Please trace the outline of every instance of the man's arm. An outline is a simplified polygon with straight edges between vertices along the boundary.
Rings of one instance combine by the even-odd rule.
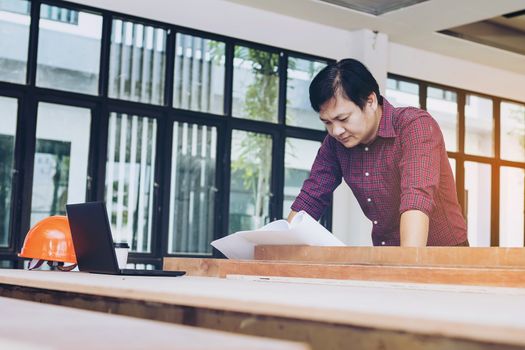
[[[342,182],[342,176],[339,161],[336,155],[336,140],[328,135],[323,142],[313,163],[309,177],[304,182],[300,192],[291,206],[292,212],[300,212],[302,209],[317,221],[325,209],[331,202],[333,190]],[[290,213],[288,220],[291,220],[295,214]]]
[[[421,211],[417,210],[409,210],[401,213],[400,224],[400,245],[406,247],[425,247],[427,244],[429,225],[429,219],[427,215]]]
[[[429,232],[429,217],[435,206],[434,199],[439,188],[441,155],[445,152],[443,140],[439,127],[435,121],[427,115],[420,115],[403,128],[400,134],[402,141],[402,155],[399,165],[401,180],[401,198],[399,210],[400,214],[400,246],[426,246]]]

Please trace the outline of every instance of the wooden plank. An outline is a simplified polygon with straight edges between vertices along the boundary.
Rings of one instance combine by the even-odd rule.
[[[305,350],[310,348],[305,344],[290,342],[217,331],[121,316],[33,302],[0,297],[0,309],[3,315],[0,319],[0,349],[66,349],[73,348],[78,350],[105,349],[182,349],[186,350],[195,349],[250,349]]]
[[[121,312],[120,303],[136,302],[128,305],[142,308],[146,317],[161,319],[177,314],[181,323],[254,334],[309,342],[314,349],[427,349],[452,348],[473,350],[504,349],[517,349],[525,346],[525,290],[513,288],[473,287],[455,289],[462,286],[452,286],[448,289],[419,289],[410,284],[367,284],[362,282],[348,285],[333,285],[252,281],[186,276],[177,278],[112,276],[74,272],[70,273],[0,269],[0,295],[13,294],[29,289],[26,298],[43,299],[50,293],[56,296],[53,300],[60,301],[69,299],[86,307],[105,309],[109,302],[117,306],[108,310]]]
[[[525,248],[504,248],[492,247],[488,248],[470,247],[427,247],[423,248],[401,247],[324,247],[302,246],[256,246],[255,251],[255,260],[268,260],[337,263],[383,265],[439,266],[474,267],[498,267],[525,268]]]
[[[219,277],[223,278],[229,275],[249,275],[333,279],[398,282],[405,283],[425,283],[504,287],[525,287],[525,269],[507,268],[450,267],[400,266],[386,266],[339,264],[329,264],[274,261],[262,261],[219,259],[180,258],[164,258],[164,270],[184,270],[189,275],[196,276]]]

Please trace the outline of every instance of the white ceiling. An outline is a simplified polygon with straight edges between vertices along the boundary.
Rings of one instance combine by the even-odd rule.
[[[484,20],[525,9],[525,0],[430,0],[411,6],[376,16],[352,10],[317,0],[224,0],[230,2],[302,19],[346,30],[354,30],[366,28],[387,34],[390,41],[401,44],[510,71],[525,74],[525,56],[500,49],[437,33],[442,30]]]

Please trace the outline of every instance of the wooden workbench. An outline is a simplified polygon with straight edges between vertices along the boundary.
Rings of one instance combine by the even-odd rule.
[[[122,349],[129,350],[138,349],[203,350],[213,349],[236,350],[255,349],[264,350],[268,349],[281,350],[308,350],[307,345],[277,340],[249,336],[153,321],[77,309],[8,298],[0,297],[0,349],[14,349],[18,350],[41,349],[48,350],[55,349],[96,350],[105,349]]]
[[[0,270],[0,295],[35,300],[89,309],[249,334],[307,342],[315,349],[517,349],[525,347],[525,290],[518,288],[475,287],[352,281],[334,281],[330,284],[314,280],[256,280],[252,277],[238,276],[234,279],[183,276],[175,278],[110,276],[93,274],[14,270]]]

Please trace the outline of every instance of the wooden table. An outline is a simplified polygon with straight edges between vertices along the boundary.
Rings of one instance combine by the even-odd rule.
[[[76,273],[12,270],[0,270],[0,295],[35,300],[89,309],[249,334],[307,342],[315,349],[517,349],[525,347],[525,289],[421,284],[351,281],[290,280],[259,280],[251,276],[238,276],[234,279],[189,276],[173,278],[145,277],[127,277]]]
[[[247,349],[302,350],[310,349],[306,345],[290,342],[249,336],[153,321],[70,308],[66,307],[0,297],[0,309],[2,313],[0,320],[0,348],[21,350],[38,349],[73,349],[77,350],[108,349],[156,349],[189,350],[206,349],[243,350]]]

